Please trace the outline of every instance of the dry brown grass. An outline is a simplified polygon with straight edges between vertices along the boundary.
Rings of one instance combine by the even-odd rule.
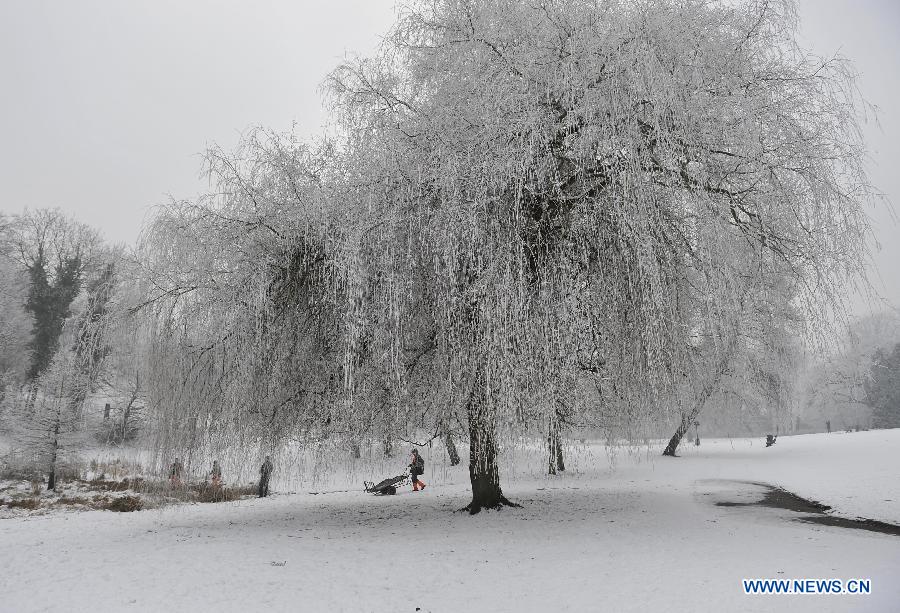
[[[143,502],[141,498],[137,496],[124,496],[114,499],[106,504],[105,508],[111,511],[120,512],[128,512],[139,511],[143,506]]]
[[[22,464],[11,464],[4,464],[0,471],[0,479],[5,479],[17,481],[40,481],[43,477],[40,471],[28,465]]]
[[[63,496],[53,502],[54,505],[65,506],[86,505],[90,503],[90,500],[84,498]]]
[[[208,485],[201,484],[197,486],[192,486],[197,495],[197,501],[206,503],[227,502],[238,500],[244,497],[256,494],[256,486],[252,485],[230,487],[226,486],[215,487]]]
[[[22,499],[4,500],[0,501],[0,505],[4,505],[10,508],[19,508],[29,510],[35,510],[41,506],[39,498],[24,498]]]
[[[125,496],[111,499],[108,495],[96,494],[90,497],[69,497],[65,496],[53,501],[52,506],[57,507],[63,506],[72,507],[83,507],[87,510],[108,510],[118,512],[131,512],[140,510],[145,507],[145,502],[138,496]]]
[[[214,486],[208,482],[198,483],[185,482],[174,484],[167,479],[161,478],[127,477],[121,480],[109,478],[102,474],[90,480],[67,471],[65,475],[67,484],[60,498],[47,498],[43,503],[43,508],[60,510],[67,508],[74,510],[108,510],[116,512],[131,512],[153,507],[181,502],[193,502],[208,503],[229,502],[256,495],[256,485]],[[42,509],[43,481],[36,479],[31,481],[32,496],[6,500],[0,499],[0,506],[29,510]],[[104,468],[96,462],[92,462],[92,468]],[[61,475],[58,484],[63,485],[63,480]]]
[[[76,481],[84,486],[88,489],[94,490],[120,492],[128,490],[140,491],[145,480],[141,478],[130,479],[126,478],[120,481],[96,478],[89,481],[78,479]]]

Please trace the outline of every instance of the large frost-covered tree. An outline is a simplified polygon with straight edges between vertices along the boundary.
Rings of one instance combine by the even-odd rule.
[[[797,48],[791,2],[617,1],[432,0],[408,4],[377,56],[344,63],[330,77],[326,86],[336,115],[330,142],[309,148],[286,138],[251,136],[234,156],[213,152],[209,159],[217,190],[198,204],[176,203],[162,211],[145,236],[152,289],[142,310],[152,314],[155,338],[151,401],[166,416],[163,429],[187,448],[197,436],[226,430],[274,440],[292,434],[386,437],[415,423],[441,433],[454,418],[467,424],[473,511],[505,504],[497,461],[501,442],[526,431],[553,439],[568,414],[628,435],[670,408],[704,404],[705,387],[718,385],[716,371],[686,388],[705,364],[727,363],[743,335],[757,351],[766,343],[752,335],[762,298],[787,285],[791,310],[830,314],[840,309],[840,285],[861,270],[866,222],[861,208],[871,195],[863,170],[852,74],[844,61],[812,58]]]
[[[792,4],[785,2],[714,3],[706,2],[507,2],[447,1],[414,4],[401,18],[382,55],[342,66],[331,81],[361,187],[362,247],[382,257],[366,260],[374,275],[397,281],[383,284],[385,314],[431,311],[442,351],[457,362],[456,375],[467,387],[474,510],[503,502],[495,460],[494,429],[536,410],[551,415],[557,402],[565,402],[585,371],[599,370],[612,379],[630,420],[640,415],[634,404],[665,393],[692,353],[686,349],[698,316],[721,330],[712,364],[728,358],[730,328],[742,325],[737,275],[795,279],[793,300],[802,311],[839,309],[842,284],[861,271],[866,220],[861,208],[872,194],[865,176],[852,75],[844,61],[812,58],[796,47]],[[430,304],[413,303],[414,293],[394,297],[394,286],[420,285],[422,276],[432,279]]]

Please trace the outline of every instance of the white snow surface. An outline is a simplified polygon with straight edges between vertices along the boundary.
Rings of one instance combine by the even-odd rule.
[[[286,494],[232,503],[184,505],[126,514],[98,511],[0,519],[0,611],[383,611],[387,612],[574,611],[900,611],[900,536],[799,522],[797,513],[755,506],[721,507],[715,500],[750,501],[759,489],[742,481],[765,482],[835,507],[835,514],[900,523],[899,429],[856,433],[783,437],[768,450],[760,439],[710,440],[684,447],[680,458],[658,458],[658,448],[617,456],[611,467],[605,446],[589,444],[568,449],[569,472],[548,478],[522,472],[504,481],[504,493],[524,506],[471,515],[453,512],[469,502],[467,466],[447,469],[436,456],[425,473],[430,487],[416,494],[406,487],[395,497],[374,497],[353,484],[351,491]],[[741,579],[872,579],[871,595],[744,595]],[[373,481],[390,475],[372,474]]]

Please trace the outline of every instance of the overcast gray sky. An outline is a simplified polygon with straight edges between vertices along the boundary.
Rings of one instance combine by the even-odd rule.
[[[255,124],[287,131],[295,121],[300,135],[318,134],[325,120],[317,85],[346,53],[370,54],[393,20],[394,0],[257,0],[252,2],[229,0],[0,0],[0,163],[0,211],[17,212],[26,207],[58,207],[101,229],[110,241],[133,242],[149,209],[169,198],[194,198],[202,189],[199,154],[208,144],[235,145],[240,132]],[[863,96],[880,107],[880,127],[871,122],[866,128],[873,159],[871,173],[874,183],[900,207],[900,111],[897,107],[900,67],[900,0],[802,0],[803,37],[814,51],[825,56],[839,51],[856,62]],[[872,213],[881,250],[875,255],[886,298],[900,306],[900,229],[883,209]]]

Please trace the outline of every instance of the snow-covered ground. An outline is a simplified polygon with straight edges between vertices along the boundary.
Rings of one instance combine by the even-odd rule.
[[[900,524],[900,429],[848,433],[814,434],[779,437],[774,447],[766,448],[763,439],[746,439],[703,441],[701,446],[686,445],[680,450],[684,463],[707,478],[756,480],[780,486],[798,495],[830,505],[836,514],[848,517],[864,517]],[[670,468],[672,463],[662,461],[654,464]]]
[[[900,477],[897,472],[900,430],[859,433],[784,437],[767,450],[760,440],[707,440],[700,447],[686,446],[680,459],[660,458],[655,452],[619,455],[612,470],[604,447],[589,444],[569,451],[570,472],[556,477],[531,476],[525,470],[505,482],[504,492],[524,507],[471,515],[452,512],[468,502],[467,467],[444,468],[436,458],[430,463],[429,489],[380,498],[357,491],[283,495],[224,504],[186,505],[126,514],[98,511],[0,519],[0,611],[543,611],[900,611],[900,537],[794,521],[795,512],[757,507],[720,507],[712,503],[730,495],[749,497],[753,488],[734,481],[765,481],[834,507],[837,514],[900,522]],[[742,578],[872,579],[871,595],[744,595]]]

